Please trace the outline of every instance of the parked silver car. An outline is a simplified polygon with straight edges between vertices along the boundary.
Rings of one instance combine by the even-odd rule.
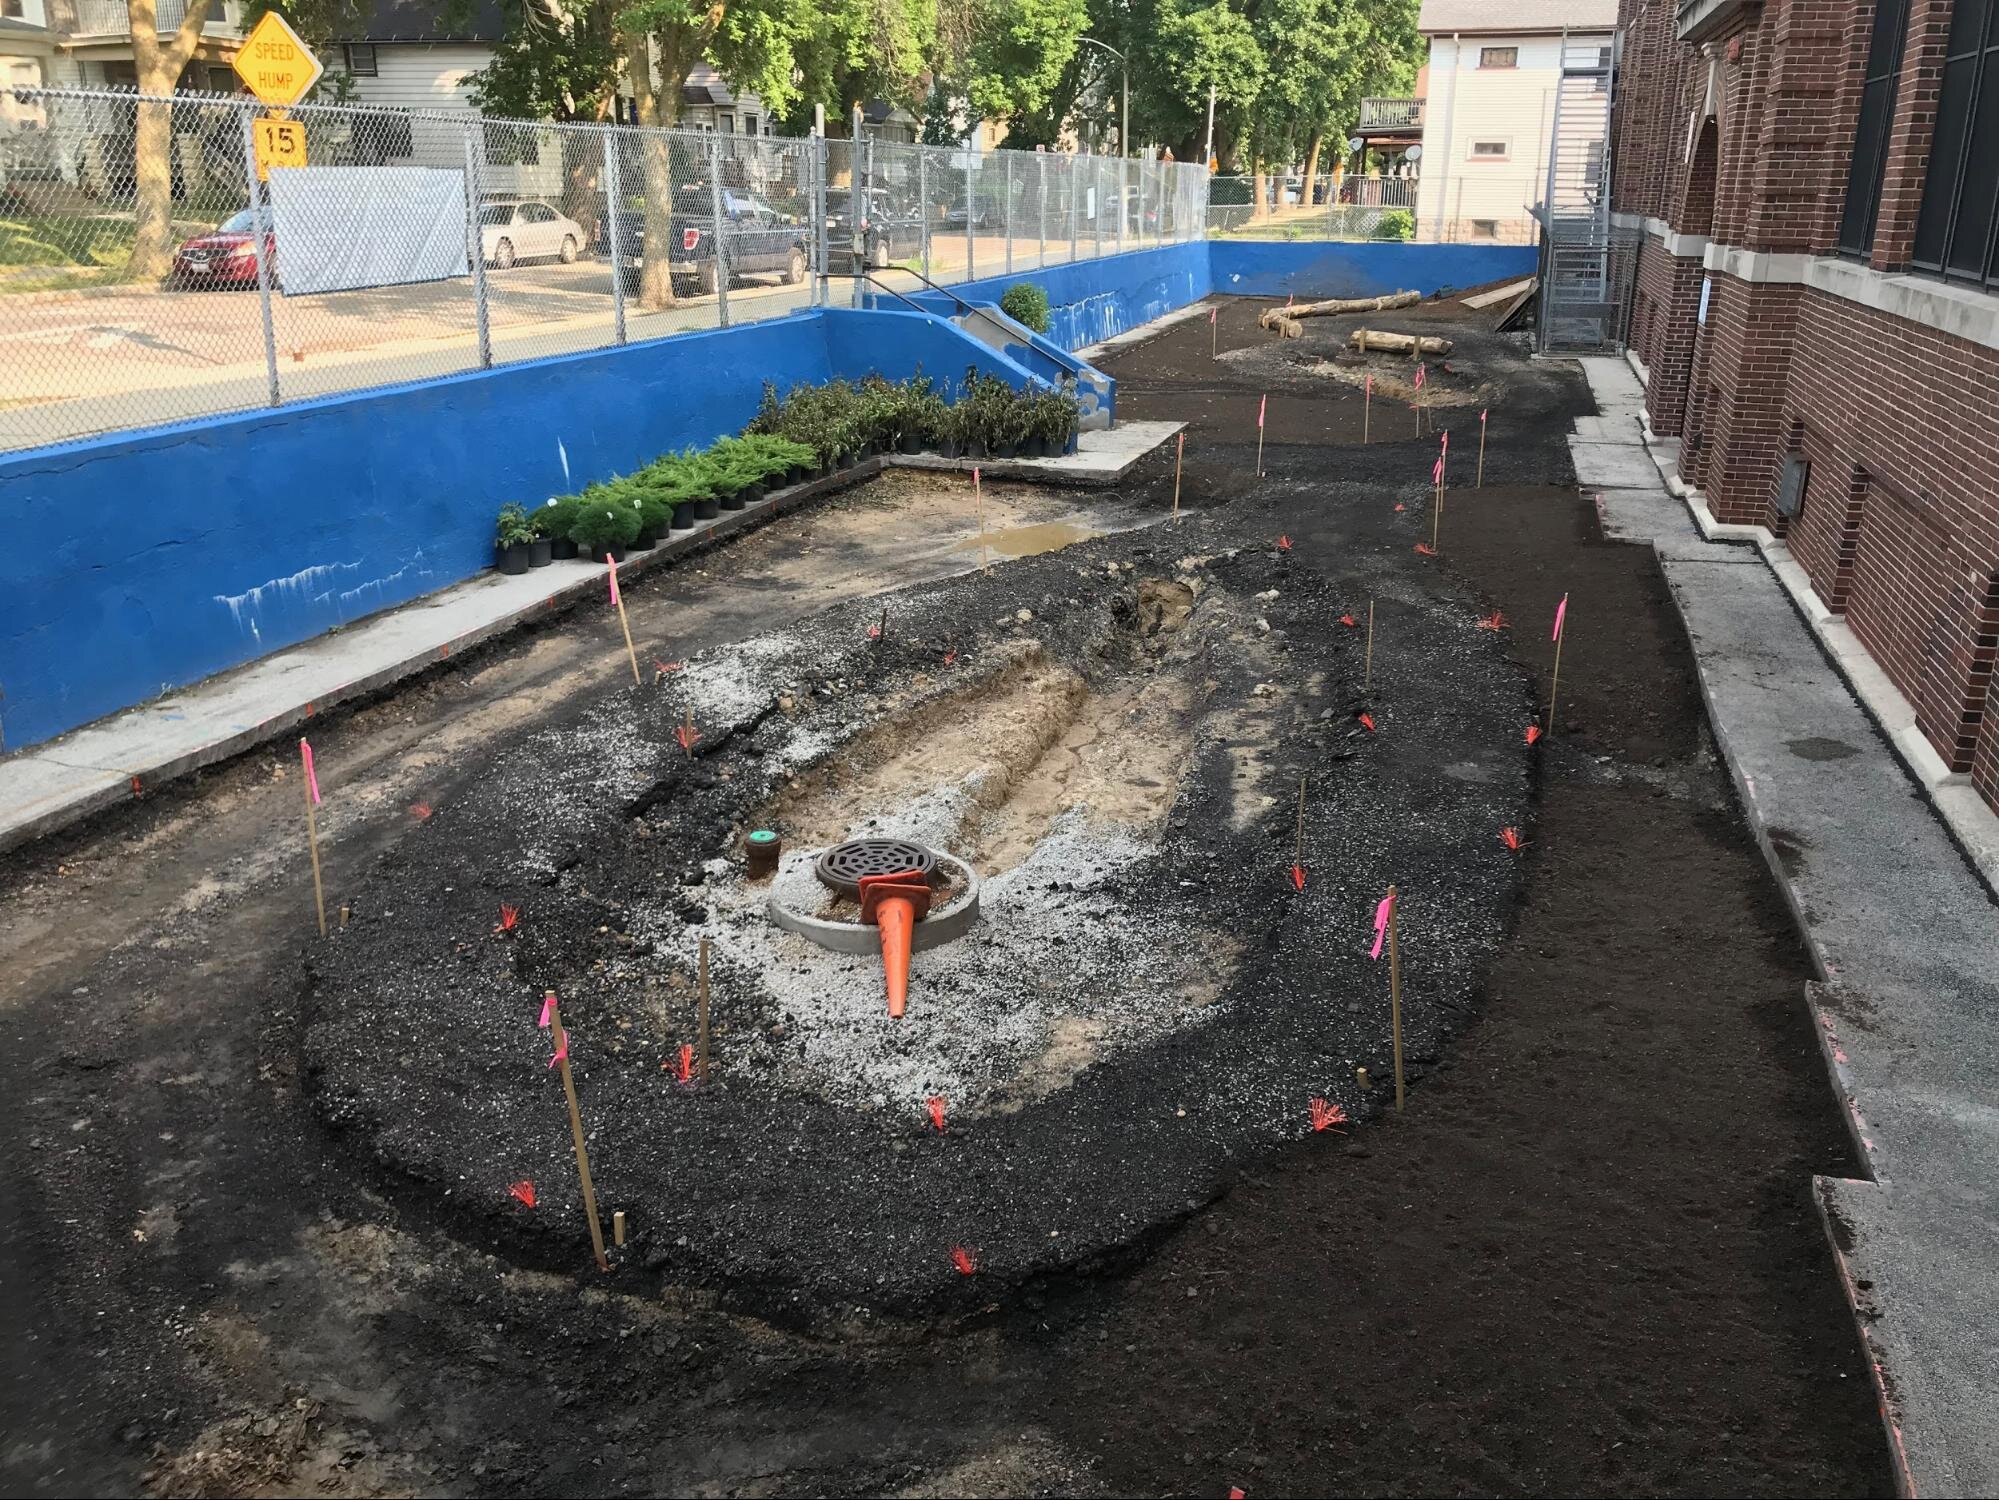
[[[484,203],[480,211],[480,232],[483,257],[488,264],[503,270],[522,260],[555,258],[564,263],[574,262],[587,241],[583,227],[545,203],[534,200],[501,200]]]

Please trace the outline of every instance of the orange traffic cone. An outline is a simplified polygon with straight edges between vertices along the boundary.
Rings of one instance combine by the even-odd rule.
[[[859,882],[862,922],[877,925],[883,958],[889,1013],[892,1018],[901,1018],[905,1010],[914,923],[928,914],[933,892],[919,871],[911,870],[862,877]]]

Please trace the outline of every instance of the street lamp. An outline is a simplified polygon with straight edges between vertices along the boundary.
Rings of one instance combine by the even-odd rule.
[[[1122,53],[1106,44],[1086,36],[1078,36],[1077,41],[1082,44],[1100,48],[1118,60],[1121,66],[1122,92],[1120,134],[1120,154],[1126,156],[1130,155],[1128,130],[1129,116],[1129,80],[1128,61]]]

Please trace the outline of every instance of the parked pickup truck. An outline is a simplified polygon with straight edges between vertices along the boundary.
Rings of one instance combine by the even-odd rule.
[[[731,280],[746,274],[777,274],[787,285],[803,281],[808,269],[806,230],[795,217],[781,214],[760,198],[737,189],[722,189],[722,254]],[[676,191],[665,238],[676,295],[716,292],[718,283],[715,253],[717,238],[711,187],[706,184],[686,184]],[[645,258],[645,207],[641,200],[621,204],[622,273],[627,296],[638,292]],[[598,253],[609,254],[609,214],[600,217]]]
[[[921,252],[923,233],[920,207],[897,207],[886,190],[877,188],[864,196],[861,203],[864,246],[863,263],[869,269],[882,269],[901,259],[917,257]],[[856,194],[848,190],[832,190],[827,193],[827,228],[829,261],[836,267],[848,265],[853,260],[853,216]]]

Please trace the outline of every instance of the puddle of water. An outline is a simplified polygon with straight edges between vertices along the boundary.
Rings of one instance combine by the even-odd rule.
[[[1066,521],[1051,521],[988,531],[983,541],[991,555],[1009,558],[1020,558],[1056,550],[1104,534],[1099,531]],[[976,553],[981,545],[981,538],[975,534],[954,545],[952,551]]]

